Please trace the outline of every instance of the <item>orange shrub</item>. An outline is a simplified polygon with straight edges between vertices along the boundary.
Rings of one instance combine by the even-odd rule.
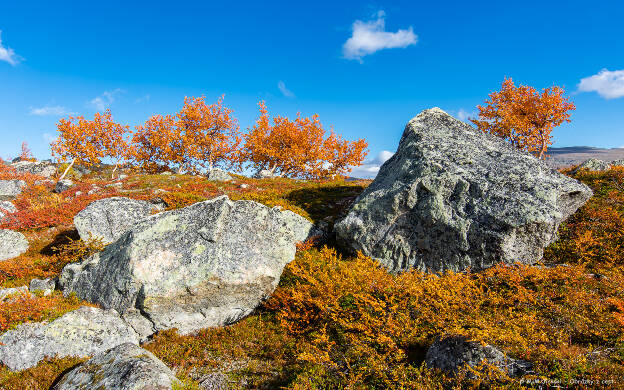
[[[470,119],[479,130],[502,137],[518,148],[534,154],[540,159],[544,158],[547,149],[552,143],[550,134],[553,128],[564,122],[570,122],[568,111],[575,109],[574,103],[568,102],[568,98],[563,97],[564,90],[559,87],[546,88],[540,94],[532,87],[522,85],[516,87],[511,78],[506,78],[502,85],[501,91],[491,93],[484,106],[477,106],[479,110],[479,119]]]
[[[335,175],[350,172],[350,166],[361,164],[365,157],[367,144],[363,139],[353,142],[343,140],[331,130],[329,136],[325,139],[325,131],[322,127],[318,115],[314,115],[310,118],[303,118],[298,114],[294,121],[282,116],[273,117],[273,125],[270,124],[267,108],[264,102],[259,102],[260,116],[257,120],[255,125],[245,137],[243,159],[251,162],[252,167],[259,170],[263,169],[278,173],[283,176],[317,179],[331,177]]]

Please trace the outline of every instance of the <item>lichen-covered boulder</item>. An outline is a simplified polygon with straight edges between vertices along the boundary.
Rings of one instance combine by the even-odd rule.
[[[52,278],[40,279],[35,278],[30,281],[28,289],[31,293],[41,292],[45,296],[49,295],[55,290],[56,286],[56,280]]]
[[[277,207],[271,209],[256,202],[243,200],[231,202],[226,195],[183,208],[153,215],[138,222],[116,241],[81,263],[70,264],[63,269],[59,281],[65,294],[76,293],[78,297],[124,313],[128,310],[136,308],[153,323],[154,330],[178,328],[181,333],[188,333],[198,329],[229,324],[246,316],[264,299],[272,293],[279,281],[284,266],[294,258],[297,243],[306,239],[312,228],[312,224],[292,211],[282,211]]]
[[[95,239],[100,239],[105,243],[109,243],[114,241],[120,237],[133,225],[140,220],[152,214],[158,208],[149,202],[122,197],[112,197],[95,201],[91,203],[74,217],[74,224],[82,240]]]
[[[9,201],[0,201],[0,222],[4,222],[8,219],[8,215],[14,213],[18,211],[15,205]]]
[[[0,200],[10,200],[16,198],[20,194],[21,194],[23,190],[27,185],[24,180],[11,179],[13,180],[0,180]]]
[[[92,307],[82,306],[77,310],[70,312],[51,322],[31,323],[24,323],[19,325],[14,329],[0,335],[0,362],[13,371],[22,370],[35,366],[38,362],[47,357],[65,357],[69,356],[88,357],[126,342],[138,344],[139,340],[136,332],[120,318],[117,312],[113,310],[108,311]]]
[[[7,260],[14,258],[22,254],[28,250],[29,244],[27,240],[23,234],[12,230],[6,229],[0,229],[0,261]]]
[[[82,390],[90,389],[113,390],[171,390],[174,384],[181,384],[172,371],[161,361],[150,352],[129,342],[100,353],[69,371],[54,385],[53,390]]]
[[[206,173],[206,178],[211,181],[229,181],[233,180],[233,177],[227,172],[221,169],[215,168],[213,168]]]
[[[28,173],[49,178],[56,174],[57,170],[56,166],[50,162],[40,161],[19,161],[11,164],[11,166],[19,173]]]
[[[571,172],[575,173],[583,169],[591,171],[605,171],[611,169],[611,164],[602,160],[594,158],[590,158],[582,163]]]
[[[524,375],[532,368],[532,364],[526,361],[510,358],[501,351],[493,346],[481,343],[477,341],[469,341],[466,337],[459,335],[448,335],[437,339],[427,351],[425,359],[428,368],[433,369],[437,369],[448,372],[452,374],[457,374],[460,370],[465,369],[468,377],[474,377],[474,374],[468,367],[475,369],[485,363],[485,364],[495,367],[510,377],[516,377]]]
[[[55,193],[59,193],[59,194],[70,189],[74,184],[72,180],[68,179],[63,179],[56,182],[53,192]]]
[[[258,179],[260,179],[273,178],[278,176],[276,175],[269,170],[263,169],[262,170],[258,170],[252,177]]]
[[[452,117],[437,107],[422,112],[407,124],[396,153],[382,165],[376,178],[356,200],[345,218],[334,226],[339,244],[354,251],[358,250],[378,260],[391,271],[403,271],[413,268],[435,272],[447,270],[459,271],[485,269],[497,263],[534,263],[543,257],[543,248],[555,240],[558,225],[589,199],[593,193],[588,187],[547,167],[543,162],[515,148],[500,138],[480,132],[469,125]]]

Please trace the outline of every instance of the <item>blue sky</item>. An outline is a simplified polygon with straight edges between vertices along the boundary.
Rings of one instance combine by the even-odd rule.
[[[234,110],[243,130],[252,125],[257,113],[257,101],[266,100],[270,113],[292,116],[299,110],[305,115],[318,113],[324,125],[351,139],[363,137],[369,141],[371,169],[395,150],[406,122],[424,109],[437,106],[456,116],[471,115],[492,90],[498,89],[505,76],[540,89],[554,85],[565,86],[577,107],[570,123],[554,130],[555,146],[624,147],[624,1],[528,1],[419,2],[415,1],[361,2],[314,1],[295,5],[291,2],[142,2],[26,1],[0,2],[0,157],[17,156],[22,141],[27,141],[37,158],[49,157],[48,141],[55,137],[57,120],[71,113],[90,117],[98,110],[109,106],[116,121],[133,126],[143,123],[150,115],[178,112],[184,97],[205,95],[210,102],[225,94],[225,104]]]

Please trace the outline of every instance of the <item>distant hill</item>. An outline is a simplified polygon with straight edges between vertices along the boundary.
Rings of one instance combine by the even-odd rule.
[[[546,161],[548,164],[554,168],[560,168],[573,165],[577,165],[590,158],[596,158],[607,162],[619,159],[624,159],[624,148],[616,148],[606,149],[587,146],[571,146],[573,147],[549,148],[547,153],[549,157]]]

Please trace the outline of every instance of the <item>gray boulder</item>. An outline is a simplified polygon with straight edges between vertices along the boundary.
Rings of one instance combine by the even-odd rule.
[[[31,323],[24,323],[0,336],[0,362],[13,371],[22,370],[35,366],[43,359],[47,357],[64,357],[69,356],[88,357],[123,343],[128,343],[138,344],[139,340],[136,332],[120,318],[117,312],[113,310],[107,311],[92,307],[83,306],[76,310],[70,312],[51,322]]]
[[[532,369],[532,364],[526,361],[509,358],[505,354],[495,347],[475,341],[469,341],[466,337],[459,335],[452,335],[437,339],[428,350],[425,359],[427,366],[432,369],[437,369],[451,373],[456,374],[467,366],[473,369],[477,368],[483,363],[496,367],[510,377],[518,377],[527,374]],[[475,376],[471,370],[466,370],[468,377],[474,378]]]
[[[157,207],[149,202],[122,197],[112,197],[95,201],[91,203],[85,208],[75,215],[74,220],[74,224],[81,238],[86,241],[91,238],[96,239],[100,239],[105,243],[109,243],[114,241],[120,237],[133,225],[140,220],[152,214],[152,210],[157,210]]]
[[[124,343],[106,351],[99,353],[86,362],[81,364],[65,374],[51,390],[73,390],[90,389],[113,390],[171,390],[174,384],[181,384],[172,371],[161,361],[150,352],[140,347],[130,343]]]
[[[152,322],[154,330],[177,328],[183,334],[199,329],[230,324],[246,316],[273,292],[279,281],[284,266],[294,258],[297,242],[306,240],[313,224],[291,211],[282,211],[276,207],[272,209],[252,201],[230,201],[226,195],[183,208],[153,215],[140,221],[121,237],[102,251],[79,263],[69,264],[62,271],[59,282],[65,294],[76,293],[78,297],[124,313],[135,308]]]
[[[0,261],[7,260],[14,258],[22,254],[28,250],[29,244],[24,235],[18,232],[12,230],[6,229],[0,229]]]
[[[611,164],[599,159],[591,158],[582,163],[571,172],[575,173],[583,169],[591,171],[605,171],[611,169]]]
[[[277,175],[276,175],[269,170],[264,169],[256,172],[252,177],[257,179],[272,178],[279,176]]]
[[[361,251],[365,254],[376,259],[391,271],[403,271],[413,268],[435,272],[450,270],[456,271],[485,269],[499,262],[532,264],[543,257],[543,248],[555,240],[558,225],[589,199],[593,193],[588,187],[547,167],[543,162],[515,148],[500,138],[480,132],[469,125],[452,117],[437,107],[422,112],[407,124],[396,153],[382,165],[376,178],[355,201],[347,216],[334,226],[338,242],[348,249]]]
[[[54,291],[56,286],[56,282],[54,278],[38,279],[35,278],[31,280],[28,288],[30,292],[34,293],[38,291],[42,292],[44,296],[48,296]]]
[[[25,296],[30,297],[31,295],[27,286],[22,286],[20,287],[8,288],[0,289],[0,303],[10,301],[17,297],[21,297]]]
[[[55,185],[53,192],[57,193],[61,193],[71,188],[74,184],[72,180],[68,179],[63,179],[58,181]]]
[[[233,180],[233,177],[227,172],[221,169],[215,168],[210,170],[206,173],[206,178],[211,181],[229,181]]]
[[[55,165],[49,162],[35,161],[19,161],[10,165],[19,173],[28,173],[49,178],[56,174],[57,169]]]
[[[9,201],[0,201],[0,222],[3,222],[7,220],[7,215],[18,211],[15,205]]]
[[[26,186],[26,182],[23,180],[11,179],[13,180],[0,180],[0,200],[11,200],[15,198],[20,194],[21,194],[23,190]]]

